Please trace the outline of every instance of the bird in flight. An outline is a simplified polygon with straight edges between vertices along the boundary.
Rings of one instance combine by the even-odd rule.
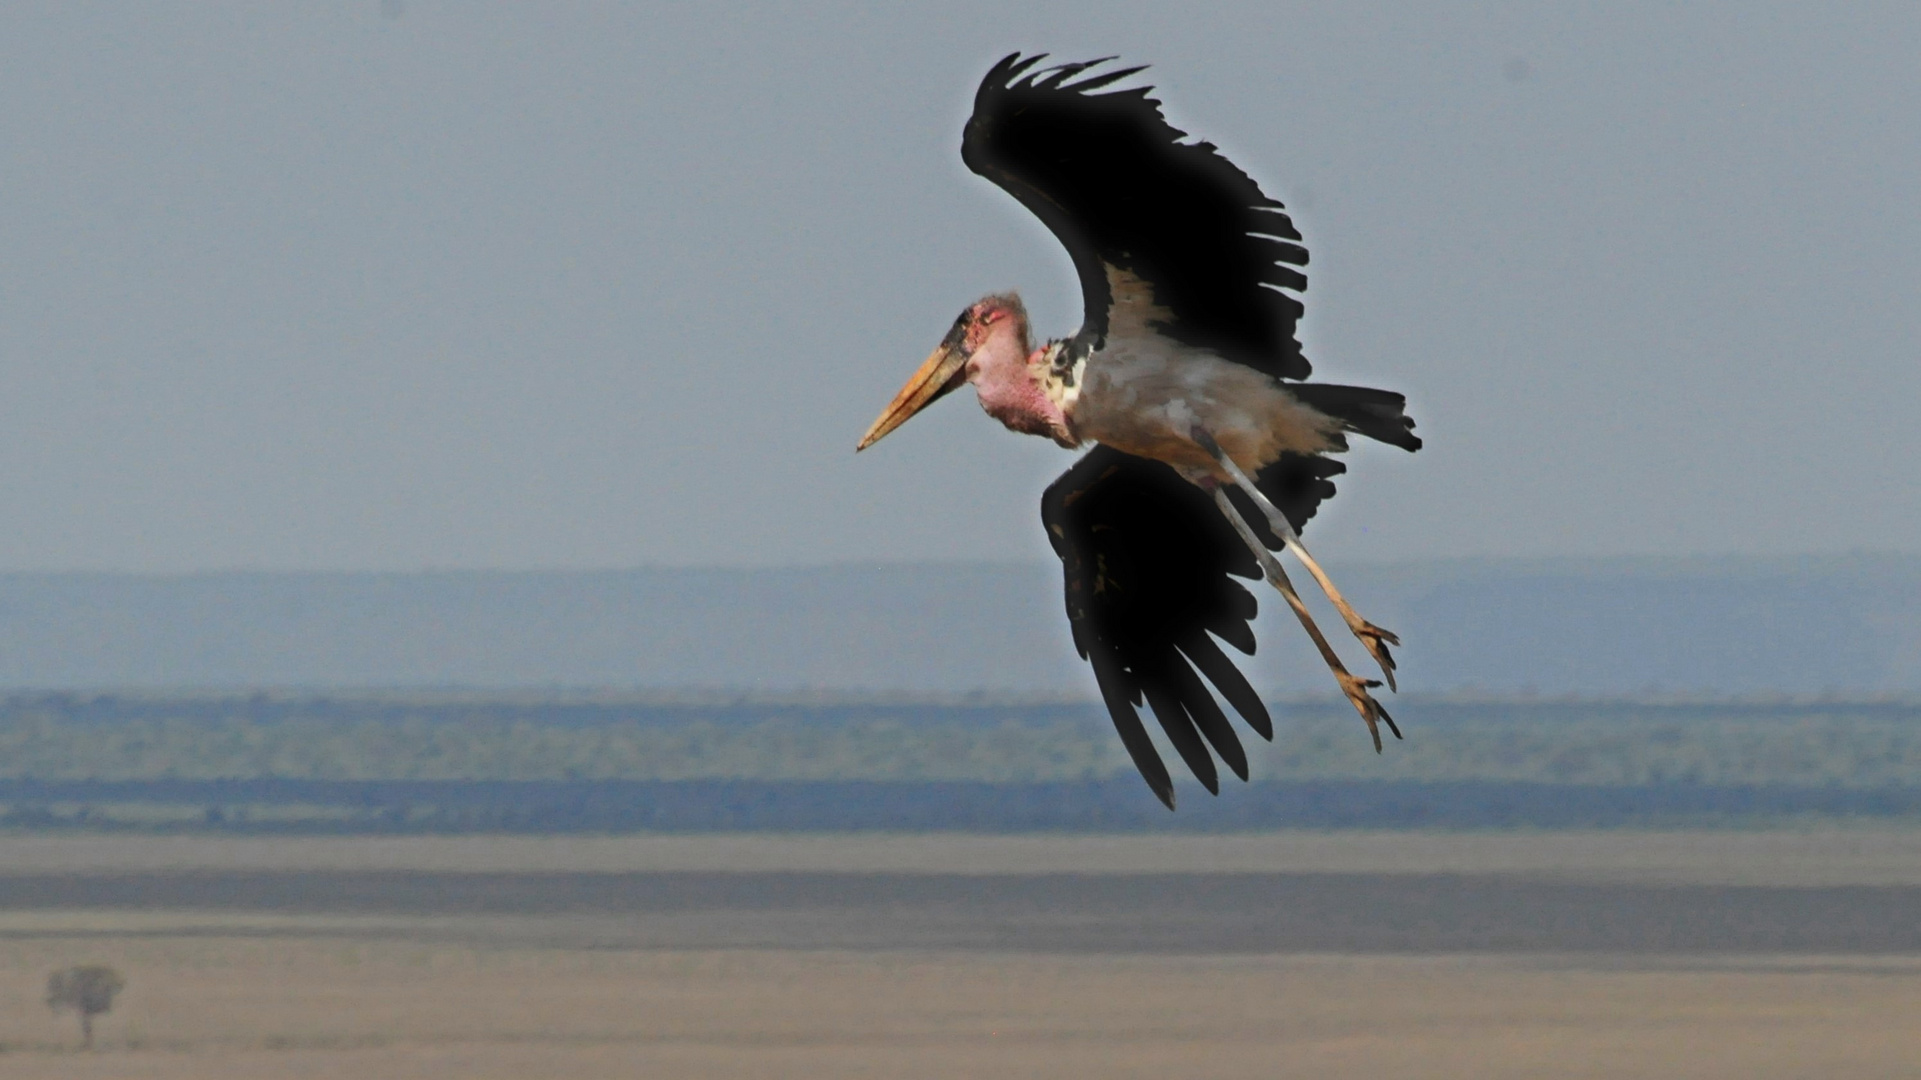
[[[984,410],[1011,430],[1048,437],[1063,447],[1095,446],[1044,492],[1041,521],[1063,565],[1067,610],[1077,651],[1090,663],[1118,734],[1149,787],[1172,810],[1174,785],[1137,712],[1143,700],[1197,780],[1218,795],[1216,757],[1246,781],[1247,757],[1215,694],[1267,740],[1273,724],[1259,696],[1215,640],[1252,656],[1255,599],[1236,578],[1263,577],[1281,593],[1381,749],[1380,726],[1401,733],[1371,692],[1380,682],[1351,674],[1315,623],[1274,552],[1290,551],[1312,576],[1394,689],[1393,634],[1360,617],[1301,543],[1299,534],[1346,467],[1332,458],[1355,434],[1413,451],[1421,446],[1401,393],[1305,381],[1312,371],[1296,337],[1308,253],[1284,208],[1208,142],[1192,141],[1166,121],[1149,87],[1113,88],[1144,68],[1103,68],[1112,58],[1040,68],[1045,54],[1000,59],[980,84],[962,142],[962,160],[1039,217],[1070,252],[1084,298],[1084,322],[1074,334],[1033,347],[1024,306],[1014,293],[990,295],[969,306],[859,441],[864,450],[946,393],[971,383]]]

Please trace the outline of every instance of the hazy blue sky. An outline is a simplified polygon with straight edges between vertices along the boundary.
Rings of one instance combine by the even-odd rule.
[[[961,307],[986,291],[1019,287],[1047,335],[1072,331],[1080,310],[1066,258],[1010,198],[964,170],[956,150],[974,84],[994,58],[1015,48],[1147,62],[1176,123],[1216,142],[1294,210],[1313,254],[1305,336],[1319,376],[1406,390],[1429,446],[1420,455],[1365,449],[1314,534],[1335,559],[1480,554],[1921,550],[1921,315],[1921,6],[1781,4],[947,4],[868,11],[827,5],[500,5],[372,1],[305,5],[9,4],[0,15],[0,569],[562,567],[1044,556],[1036,499],[1070,457],[1042,440],[1006,434],[960,394],[857,458],[852,443]]]

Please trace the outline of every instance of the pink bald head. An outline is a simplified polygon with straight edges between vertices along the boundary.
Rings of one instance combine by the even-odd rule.
[[[870,445],[928,405],[965,382],[974,384],[982,408],[1012,430],[1046,436],[1068,447],[1078,445],[1061,409],[1048,397],[1041,384],[1042,352],[1031,347],[1026,310],[1017,294],[992,294],[974,303],[959,316],[942,342],[908,381],[859,443],[857,450]]]

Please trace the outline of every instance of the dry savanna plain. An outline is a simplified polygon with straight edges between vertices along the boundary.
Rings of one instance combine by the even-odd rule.
[[[41,1077],[916,1077],[1892,1077],[1921,1073],[1921,831],[1851,828],[1823,830],[1551,833],[1294,832],[1209,836],[752,836],[267,838],[91,835],[0,837],[0,1076]],[[42,1003],[47,972],[76,963],[110,963],[127,981],[91,1052],[77,1052],[77,1023]]]

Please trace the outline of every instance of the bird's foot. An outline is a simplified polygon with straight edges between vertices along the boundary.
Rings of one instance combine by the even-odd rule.
[[[1377,753],[1383,751],[1383,742],[1379,732],[1379,725],[1384,723],[1397,739],[1403,738],[1398,727],[1388,713],[1368,691],[1383,684],[1377,680],[1364,680],[1345,671],[1337,671],[1336,676],[1349,701],[1355,706],[1368,728]]]
[[[1396,664],[1387,646],[1401,646],[1400,639],[1395,634],[1356,616],[1349,624],[1350,629],[1381,669],[1388,688],[1391,692],[1398,692],[1395,678]]]

